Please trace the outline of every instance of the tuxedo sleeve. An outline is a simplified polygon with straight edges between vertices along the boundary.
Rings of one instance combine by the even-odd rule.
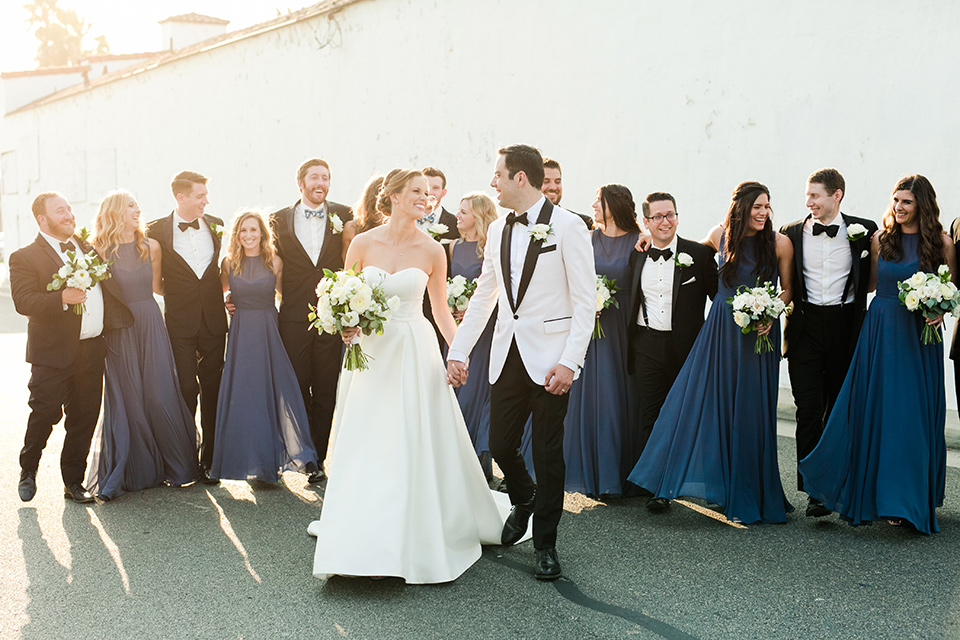
[[[447,357],[448,361],[465,362],[487,324],[490,316],[497,304],[499,291],[492,247],[500,236],[501,225],[492,224],[488,231],[481,273],[478,279],[476,290],[471,298],[462,322],[458,328],[453,342],[450,346]]]
[[[596,276],[593,252],[589,232],[577,222],[572,224],[564,235],[560,248],[571,302],[573,307],[571,325],[566,345],[559,362],[569,367],[570,362],[577,367],[572,369],[576,373],[582,366],[593,329],[596,313]]]
[[[712,250],[707,250],[702,253],[704,254],[701,267],[704,280],[704,287],[709,298],[713,301],[718,291],[718,266]]]
[[[42,282],[40,274],[29,264],[24,256],[18,251],[10,255],[9,262],[9,278],[12,298],[17,312],[25,316],[50,316],[65,312],[60,291],[47,291],[46,286],[49,282]],[[53,274],[49,275],[51,282]]]

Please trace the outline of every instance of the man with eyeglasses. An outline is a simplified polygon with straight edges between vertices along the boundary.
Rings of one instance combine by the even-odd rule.
[[[637,459],[644,448],[668,393],[693,345],[703,324],[706,299],[715,297],[718,287],[718,268],[711,248],[677,236],[678,218],[675,200],[669,193],[656,192],[648,195],[642,204],[644,224],[650,235],[651,247],[645,252],[634,251],[631,255],[631,321],[628,333],[628,370],[633,378],[641,409],[641,420],[636,449],[633,453]],[[646,505],[650,511],[659,512],[669,507],[669,499],[651,498]]]

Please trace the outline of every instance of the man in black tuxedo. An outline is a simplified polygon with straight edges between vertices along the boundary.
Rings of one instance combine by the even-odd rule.
[[[41,231],[34,242],[11,254],[9,260],[11,293],[17,312],[28,317],[26,359],[31,365],[31,376],[28,384],[30,413],[20,460],[21,471],[18,490],[21,501],[31,501],[36,492],[36,475],[42,452],[55,424],[65,415],[65,436],[61,456],[61,468],[65,497],[80,503],[91,503],[95,499],[82,485],[89,448],[101,407],[104,363],[107,348],[103,332],[110,329],[133,326],[133,316],[123,303],[114,282],[108,279],[86,291],[70,287],[48,292],[47,286],[68,259],[68,252],[88,253],[93,247],[73,234],[76,224],[70,205],[60,193],[44,192],[33,201],[32,210]],[[74,306],[84,304],[83,314],[76,314]]]
[[[807,216],[784,226],[781,230],[793,244],[795,259],[793,281],[797,283],[794,296],[794,310],[785,323],[783,344],[796,406],[798,462],[807,456],[818,443],[851,361],[865,313],[867,292],[871,268],[870,241],[878,226],[872,221],[840,213],[840,203],[845,193],[845,182],[837,169],[827,168],[815,172],[808,179],[806,189]],[[831,513],[824,505],[810,496],[806,516],[821,517]],[[798,474],[798,489],[804,490],[802,476]]]
[[[301,197],[295,204],[271,214],[270,221],[277,251],[283,261],[282,288],[283,294],[279,314],[280,335],[297,377],[309,419],[311,436],[318,455],[320,469],[308,469],[308,482],[315,485],[327,478],[322,468],[328,446],[341,361],[341,336],[322,333],[310,327],[308,306],[317,304],[316,287],[323,275],[323,269],[335,271],[343,268],[344,249],[341,235],[344,224],[353,218],[350,207],[327,200],[330,183],[330,166],[324,159],[312,158],[302,163],[297,173],[297,184]]]
[[[634,456],[639,457],[648,440],[667,395],[690,351],[704,322],[704,309],[707,298],[713,299],[718,289],[718,269],[713,250],[707,246],[677,236],[678,218],[674,196],[663,192],[656,192],[648,195],[642,204],[644,223],[651,237],[652,246],[647,252],[631,252],[631,307],[628,331],[628,372],[632,375],[640,401],[641,421]],[[646,505],[652,511],[664,511],[669,505],[669,499],[651,498]]]
[[[460,238],[456,216],[445,209],[441,202],[447,192],[445,175],[440,169],[433,167],[426,167],[421,171],[428,180],[429,192],[435,203],[433,209],[416,223],[419,228],[433,236],[436,240],[446,247],[453,242]],[[432,307],[427,293],[424,292],[423,313],[433,326],[437,337],[441,353],[445,353],[445,341],[433,318]],[[438,233],[431,231],[431,227],[436,224],[443,224],[448,230]],[[447,273],[449,278],[450,270],[450,254],[447,250]]]
[[[149,223],[145,233],[159,242],[162,254],[161,273],[163,284],[166,326],[169,334],[182,395],[191,415],[195,415],[199,396],[202,438],[200,456],[201,482],[215,485],[218,481],[210,478],[209,471],[212,462],[218,394],[224,359],[227,324],[218,260],[221,246],[222,220],[204,213],[208,200],[207,178],[195,172],[183,171],[176,176],[170,185],[178,206],[171,214]]]
[[[562,172],[559,162],[551,158],[543,158],[544,176],[544,181],[540,191],[554,206],[559,206],[562,198]],[[569,211],[582,218],[588,229],[593,229],[593,218],[573,211]]]

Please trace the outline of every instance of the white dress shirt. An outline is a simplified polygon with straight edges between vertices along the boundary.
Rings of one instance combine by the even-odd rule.
[[[80,340],[98,337],[103,332],[104,313],[104,305],[102,291],[98,282],[87,293],[87,298],[84,304],[84,311],[81,317],[81,323]],[[40,231],[41,235],[51,246],[66,264],[68,259],[67,252],[60,249],[60,241]],[[76,239],[71,237],[70,241],[76,246],[75,253],[82,252]],[[64,305],[64,311],[69,310],[69,305]]]
[[[180,230],[179,223],[188,221],[180,217],[178,213],[174,211],[173,220],[173,250],[182,257],[200,279],[214,258],[214,245],[211,230],[204,221],[202,217],[197,220],[199,228],[195,229],[190,227],[184,230]]]
[[[853,302],[854,298],[853,287],[844,295],[853,260],[849,239],[847,241],[847,228],[842,216],[838,214],[830,224],[840,226],[836,237],[830,238],[825,232],[814,237],[813,232],[814,224],[819,222],[810,216],[803,228],[803,275],[807,293],[807,302],[821,307]]]
[[[645,304],[647,319],[649,323],[649,328],[658,331],[672,331],[672,323],[673,286],[678,243],[676,234],[669,245],[663,249],[670,249],[674,253],[669,259],[663,258],[654,261],[647,258],[641,276],[641,289],[643,293],[643,301],[636,322],[640,326],[648,326],[644,319],[643,307]]]
[[[511,269],[510,278],[512,294],[515,302],[518,295],[519,285],[527,252],[530,242],[529,230],[536,223],[546,198],[542,197],[526,212],[528,222],[526,227],[520,223],[515,223],[511,235],[510,258]]]
[[[325,215],[321,218],[312,215],[308,220],[305,214],[307,208],[302,201],[296,207],[294,213],[294,233],[313,263],[316,264],[323,247],[326,229],[329,224],[329,210],[325,201],[319,209]]]

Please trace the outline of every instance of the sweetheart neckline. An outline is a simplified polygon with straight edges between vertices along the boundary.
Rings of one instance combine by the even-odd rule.
[[[430,276],[422,268],[418,267],[410,267],[404,268],[394,272],[389,272],[382,268],[375,265],[367,265],[360,271],[370,268],[377,269],[384,273],[388,275],[395,275],[404,271],[411,270],[418,270],[425,275]]]

